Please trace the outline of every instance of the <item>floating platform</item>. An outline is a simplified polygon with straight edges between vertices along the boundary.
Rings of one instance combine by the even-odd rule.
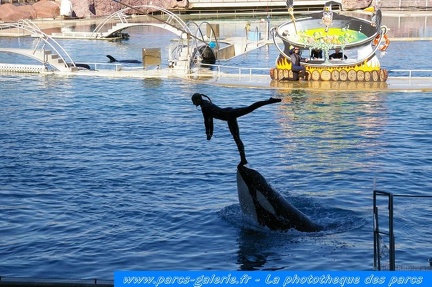
[[[342,15],[332,11],[333,0],[325,4],[322,12],[311,14],[303,18],[295,19],[293,12],[293,6],[288,7],[291,19],[272,29],[274,43],[280,54],[275,63],[275,68],[271,70],[270,77],[274,80],[297,80],[299,76],[311,81],[386,82],[388,75],[387,70],[381,69],[379,60],[376,52],[385,52],[390,43],[386,34],[387,28],[381,25],[381,12],[378,8],[373,15],[373,21]],[[281,40],[284,46],[280,49],[276,40]],[[334,49],[336,53],[330,55],[330,50]],[[305,58],[304,53],[309,53]]]
[[[254,77],[249,77],[245,76],[240,78],[233,76],[235,77],[219,77],[216,79],[209,79],[205,80],[202,76],[199,80],[208,83],[233,87],[246,88],[271,89],[284,90],[302,90],[315,92],[320,91],[327,91],[331,92],[335,91],[358,92],[388,92],[392,91],[409,92],[432,92],[432,78],[425,78],[421,77],[417,78],[393,77],[388,77],[387,82],[353,82],[331,81],[287,81],[265,80],[266,76],[262,76],[261,79]]]
[[[85,70],[65,71],[49,71],[41,69],[41,66],[27,67],[27,65],[16,65],[22,71],[14,71],[12,65],[7,65],[6,70],[0,70],[0,75],[10,74],[14,74],[18,75],[24,72],[37,73],[44,75],[90,77],[123,78],[134,78],[138,79],[155,78],[190,81],[213,85],[219,85],[240,88],[270,89],[281,90],[327,91],[345,91],[350,92],[354,91],[375,92],[400,91],[405,92],[432,92],[432,77],[426,76],[418,76],[414,77],[409,75],[415,70],[403,70],[408,76],[389,76],[385,82],[335,81],[307,81],[303,80],[295,81],[280,81],[271,79],[265,71],[270,69],[259,69],[260,74],[242,71],[242,74],[226,73],[206,69],[202,69],[193,73],[187,73],[183,71],[170,68],[159,69],[127,68],[120,65],[116,64],[114,69]],[[432,70],[424,70],[422,71],[431,74]],[[399,74],[402,70],[397,70]]]

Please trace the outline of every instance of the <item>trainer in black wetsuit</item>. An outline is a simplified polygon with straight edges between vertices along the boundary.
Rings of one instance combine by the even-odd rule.
[[[290,56],[292,64],[292,68],[291,69],[293,73],[293,79],[291,80],[298,81],[300,77],[302,77],[306,76],[306,71],[305,67],[300,63],[303,62],[308,62],[308,59],[301,58],[300,53],[299,55],[300,50],[298,47],[294,47]]]
[[[195,93],[192,97],[193,105],[200,106],[204,117],[205,130],[206,129],[207,140],[210,140],[213,134],[213,118],[225,121],[227,121],[229,129],[237,145],[240,154],[241,160],[241,165],[247,164],[246,156],[245,155],[244,146],[240,138],[240,134],[238,125],[237,118],[247,114],[262,106],[278,102],[281,102],[281,99],[270,98],[269,100],[259,101],[247,107],[235,108],[227,107],[229,108],[221,108],[212,103],[211,99],[207,96],[203,94]]]

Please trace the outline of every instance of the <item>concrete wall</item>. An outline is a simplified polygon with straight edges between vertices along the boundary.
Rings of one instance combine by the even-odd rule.
[[[418,8],[423,9],[428,8],[432,8],[432,0],[384,0],[386,1],[381,1],[381,6],[383,10],[386,8],[405,8],[403,9],[410,8]]]
[[[188,1],[188,8],[202,8],[225,7],[286,7],[286,1],[252,0],[182,0],[183,2]],[[381,8],[418,8],[423,9],[428,8],[432,8],[432,0],[381,0]],[[329,0],[324,1],[314,0],[294,0],[295,6],[310,5],[325,5],[323,4]],[[355,0],[335,0],[338,2],[342,2],[344,7],[354,7],[360,5],[360,6],[369,1]],[[374,3],[376,2],[371,0],[370,2]]]
[[[211,8],[234,7],[240,8],[253,7],[264,7],[262,8],[271,7],[286,7],[286,1],[280,1],[258,0],[188,0],[188,8]],[[294,1],[296,6],[311,5],[323,5],[329,0],[298,0]],[[341,2],[341,0],[334,0],[337,2]]]

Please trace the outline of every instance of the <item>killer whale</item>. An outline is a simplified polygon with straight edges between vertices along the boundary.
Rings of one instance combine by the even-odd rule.
[[[125,63],[142,63],[141,61],[137,60],[118,60],[114,58],[114,57],[110,55],[106,55],[106,57],[108,57],[110,61],[108,62],[112,63],[114,62]]]
[[[259,172],[244,165],[238,165],[237,170],[237,183],[238,195],[241,209],[244,215],[256,222],[261,226],[265,226],[272,230],[282,230],[295,229],[304,232],[316,232],[323,229],[321,226],[313,222],[299,210],[291,204],[278,193],[268,184],[266,180]]]
[[[67,63],[67,66],[70,67],[77,67],[78,69],[91,70],[91,69],[90,65],[83,63]]]
[[[198,51],[202,58],[202,59],[201,63],[206,64],[215,64],[216,62],[216,56],[212,48],[208,45],[204,45],[200,47],[199,46]]]

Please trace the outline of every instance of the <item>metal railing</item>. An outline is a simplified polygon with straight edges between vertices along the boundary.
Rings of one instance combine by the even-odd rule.
[[[406,77],[410,78],[417,77],[432,77],[432,69],[418,69],[414,70],[396,69],[395,69],[387,71],[389,72],[389,76],[394,77]]]
[[[374,245],[374,262],[373,266],[375,270],[382,271],[381,257],[382,249],[381,247],[382,243],[382,235],[388,236],[389,248],[388,246],[389,254],[389,271],[396,271],[395,241],[394,228],[394,197],[417,198],[432,198],[432,196],[418,195],[394,194],[390,192],[382,191],[373,189],[373,223]],[[379,210],[377,204],[377,196],[382,196],[387,197],[388,203],[387,210],[388,208],[388,226],[386,230],[382,230],[380,227],[379,214]],[[430,258],[429,262],[432,268],[432,258]]]
[[[43,65],[26,65],[14,64],[0,63],[0,72],[9,72],[28,73],[40,73],[44,71],[46,71],[46,67]]]
[[[206,65],[202,64],[202,66],[206,66],[211,67],[211,69],[219,74],[226,73],[232,74],[234,76],[243,76],[247,75],[250,76],[265,75],[263,74],[269,75],[271,68],[242,67],[233,66],[217,65]],[[432,69],[428,70],[410,70],[396,69],[394,70],[389,70],[389,76],[395,78],[432,78]]]
[[[390,270],[395,270],[395,241],[394,232],[393,209],[393,193],[375,190],[373,192],[373,222],[374,244],[374,269],[381,271],[381,235],[385,235],[389,236],[389,260]],[[388,214],[389,222],[387,231],[380,230],[379,217],[377,202],[377,196],[388,196]]]
[[[211,69],[214,73],[227,75],[228,74],[235,76],[254,76],[269,75],[271,68],[246,67],[231,66],[223,65],[215,65],[201,64],[202,67],[207,67]],[[432,78],[432,69],[428,70],[410,70],[396,69],[394,70],[389,70],[389,76],[396,78],[406,78],[404,77],[413,78]]]
[[[215,74],[215,76],[221,75],[228,76],[230,75],[235,76],[268,76],[269,78],[270,68],[266,68],[246,67],[230,66],[224,65],[220,65],[212,64],[214,65],[206,64],[201,64],[202,67],[206,67],[209,68],[209,72],[211,72]]]

